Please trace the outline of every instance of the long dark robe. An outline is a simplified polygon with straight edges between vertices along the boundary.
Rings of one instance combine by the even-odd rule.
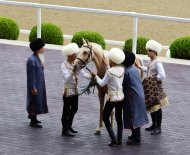
[[[126,67],[125,71],[123,83],[123,89],[125,97],[124,101],[123,112],[124,128],[129,129],[134,129],[142,126],[148,124],[148,117],[146,111],[145,101],[144,92],[140,76],[137,68],[133,66],[131,66],[127,68]]]
[[[28,58],[27,63],[27,101],[27,105],[26,107],[28,114],[32,115],[43,114],[48,113],[48,108],[47,104],[46,91],[45,81],[44,72],[44,68],[40,60],[37,55],[33,54],[32,56]],[[32,91],[30,90],[34,89],[35,88],[37,89],[37,93],[36,95],[32,95]]]

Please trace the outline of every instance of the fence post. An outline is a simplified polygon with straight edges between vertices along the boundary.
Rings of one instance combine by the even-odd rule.
[[[41,38],[41,8],[37,8],[37,38]]]
[[[138,23],[138,17],[133,17],[133,42],[132,51],[135,55],[136,54],[137,44],[137,37]]]

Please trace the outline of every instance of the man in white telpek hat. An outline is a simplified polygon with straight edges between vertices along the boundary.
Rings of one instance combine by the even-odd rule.
[[[76,58],[78,52],[79,54],[79,48],[77,44],[75,43],[71,43],[63,47],[62,51],[64,56],[66,56],[66,57],[65,61],[61,64],[61,68],[63,73],[63,103],[62,122],[62,135],[65,136],[69,136],[73,137],[77,131],[72,128],[73,119],[75,115],[78,110],[78,76],[79,72],[83,77],[90,79],[91,77],[91,75],[86,73],[82,70],[77,70],[77,69],[73,67],[74,61]]]
[[[109,51],[108,56],[108,57],[110,61],[110,68],[106,71],[105,76],[101,79],[94,73],[91,74],[92,76],[96,78],[98,84],[102,87],[106,85],[107,83],[108,91],[108,98],[105,105],[103,112],[103,120],[105,124],[107,130],[111,139],[110,143],[109,141],[109,146],[116,145],[121,145],[122,141],[122,132],[123,128],[122,113],[123,102],[124,96],[123,89],[122,85],[124,76],[124,67],[120,65],[125,59],[125,55],[123,51],[121,49],[117,48],[113,48]],[[115,108],[115,113],[117,125],[117,138],[116,136],[109,120],[110,115],[114,108]]]
[[[151,117],[152,121],[152,125],[144,130],[149,131],[151,131],[151,135],[161,134],[162,112],[162,107],[163,107],[169,104],[168,99],[164,91],[162,81],[166,78],[165,71],[162,64],[158,58],[158,54],[160,53],[162,49],[162,45],[156,41],[152,40],[149,40],[146,44],[147,54],[150,59],[149,63],[147,67],[143,66],[137,66],[138,68],[147,73],[147,75],[143,82],[145,95],[145,102],[147,111],[150,112]]]

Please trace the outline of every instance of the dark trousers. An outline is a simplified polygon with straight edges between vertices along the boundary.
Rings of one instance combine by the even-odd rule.
[[[155,125],[155,128],[161,128],[162,118],[162,109],[157,110],[159,111],[153,112],[151,113],[152,123],[154,127]]]
[[[115,109],[115,116],[117,124],[117,129],[118,133],[117,136],[118,134],[117,138],[121,139],[122,137],[123,123],[122,119],[122,115],[123,101],[115,102],[111,102],[107,101],[104,108],[103,113],[103,120],[105,124],[107,131],[109,132],[110,127],[111,129],[111,124],[109,119],[112,111],[113,111],[114,107]],[[111,138],[114,135],[110,135]]]
[[[67,97],[63,96],[63,105],[62,120],[61,118],[62,122],[63,131],[67,131],[68,129],[72,127],[73,120],[74,116],[78,110],[78,95],[70,97]]]

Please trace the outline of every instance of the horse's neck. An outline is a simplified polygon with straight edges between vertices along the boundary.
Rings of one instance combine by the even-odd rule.
[[[94,62],[97,69],[97,75],[101,77],[103,77],[105,75],[107,64],[108,66],[108,58],[105,57],[103,53],[99,52],[100,53],[95,53],[94,57],[95,55]]]

